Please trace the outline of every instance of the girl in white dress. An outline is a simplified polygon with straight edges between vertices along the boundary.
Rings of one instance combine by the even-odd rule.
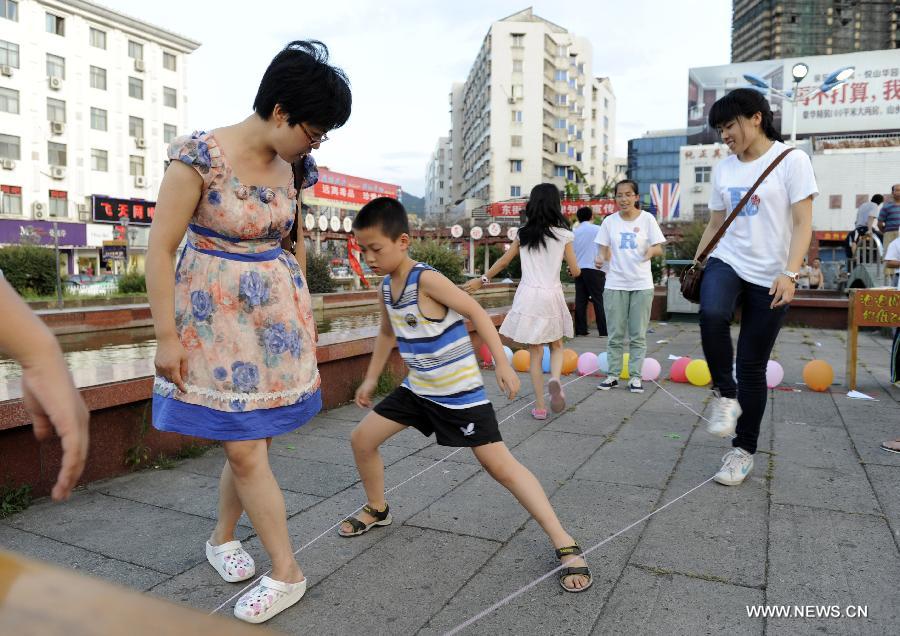
[[[573,322],[560,282],[561,265],[564,258],[573,277],[581,275],[573,247],[573,234],[561,210],[559,191],[553,184],[545,183],[533,187],[525,211],[525,220],[510,248],[479,280],[470,280],[464,288],[470,292],[478,289],[496,273],[502,271],[515,256],[520,255],[522,276],[514,298],[512,307],[500,327],[500,334],[520,344],[528,345],[530,352],[530,371],[535,393],[535,407],[531,414],[536,419],[546,419],[547,413],[543,391],[542,357],[544,345],[549,346],[551,377],[548,383],[551,410],[557,413],[565,409],[565,394],[559,381],[563,362],[563,337],[574,338]]]

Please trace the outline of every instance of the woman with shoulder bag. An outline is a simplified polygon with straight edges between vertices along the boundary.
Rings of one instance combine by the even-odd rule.
[[[717,130],[732,154],[714,168],[709,221],[696,253],[703,257],[718,230],[725,225],[725,231],[705,262],[700,290],[700,321],[702,344],[716,393],[708,428],[710,434],[733,438],[733,448],[724,457],[722,466],[713,479],[722,485],[739,485],[751,471],[767,397],[766,370],[768,359],[796,289],[798,273],[811,242],[812,202],[818,191],[809,155],[799,150],[790,151],[774,128],[772,111],[766,99],[753,89],[736,89],[714,103],[709,114],[709,125]],[[738,305],[742,311],[735,366],[737,383],[732,375],[733,347],[730,324]],[[738,209],[737,213],[728,225],[725,217]]]

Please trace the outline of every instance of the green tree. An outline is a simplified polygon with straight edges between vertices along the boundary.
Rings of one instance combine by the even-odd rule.
[[[54,294],[56,290],[56,259],[53,249],[31,245],[19,245],[0,249],[0,268],[8,281],[18,293],[24,296],[45,296]]]
[[[494,276],[494,280],[506,278],[517,279],[521,278],[521,267],[518,255],[508,264],[506,268]],[[506,253],[500,244],[491,244],[489,254],[489,266],[495,262]],[[484,263],[484,255],[485,245],[479,245],[476,250],[475,263],[476,271],[483,271]]]
[[[336,285],[332,277],[327,256],[313,254],[315,253],[307,252],[307,282],[310,293],[330,293],[335,291]]]
[[[706,227],[707,223],[699,220],[682,225],[681,239],[676,242],[671,243],[671,253],[675,259],[693,260],[696,251]]]
[[[464,273],[465,264],[462,256],[451,248],[448,242],[428,239],[420,239],[412,242],[409,251],[410,258],[429,265],[441,273],[454,283],[459,284],[466,280]]]
[[[118,292],[124,294],[141,294],[146,293],[146,282],[144,274],[137,273],[136,271],[132,270],[121,277],[118,282]]]

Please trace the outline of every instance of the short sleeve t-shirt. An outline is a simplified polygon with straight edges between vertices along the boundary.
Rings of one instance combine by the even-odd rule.
[[[900,229],[900,204],[895,203],[892,201],[887,201],[883,204],[877,220],[885,222],[884,232],[897,231]]]
[[[858,227],[867,226],[869,218],[878,216],[879,209],[879,205],[871,201],[869,201],[860,206],[857,211],[857,216],[855,224]]]
[[[757,189],[745,207],[728,229],[711,254],[731,266],[741,279],[768,288],[778,275],[786,269],[793,226],[791,205],[819,193],[809,155],[798,149],[789,153]],[[751,162],[742,162],[733,154],[714,167],[712,190],[709,205],[710,210],[730,213],[763,172],[789,146],[776,141],[764,155]]]
[[[654,216],[646,212],[642,211],[635,220],[627,221],[618,213],[605,217],[595,240],[599,245],[609,247],[611,255],[606,274],[605,289],[631,291],[651,289],[654,287],[650,261],[644,260],[647,250],[652,246],[666,242]]]

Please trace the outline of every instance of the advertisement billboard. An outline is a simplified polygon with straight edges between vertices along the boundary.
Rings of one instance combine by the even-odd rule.
[[[743,75],[750,74],[757,76],[776,89],[784,91],[792,88],[791,68],[800,61],[810,68],[798,91],[801,98],[797,105],[797,136],[890,132],[900,131],[900,55],[895,49],[834,55],[759,61],[707,67],[690,68],[689,73],[687,125],[688,129],[687,144],[705,144],[719,141],[716,131],[709,129],[707,119],[712,104],[732,89],[749,86]],[[786,139],[790,135],[793,116],[791,103],[771,93],[767,93],[775,118],[775,125]],[[847,82],[825,94],[813,94],[832,71],[848,66],[855,66],[855,73]]]
[[[319,180],[313,187],[312,196],[321,199],[337,201],[347,203],[363,205],[376,198],[384,196],[399,199],[401,194],[401,186],[362,178],[331,171],[326,168],[319,167]]]
[[[618,208],[614,199],[571,200],[566,199],[561,202],[562,213],[567,216],[573,216],[580,207],[586,206],[591,208],[596,216],[607,216],[616,212]],[[527,202],[523,200],[489,203],[487,210],[490,216],[494,217],[519,219],[520,215],[524,210]]]

